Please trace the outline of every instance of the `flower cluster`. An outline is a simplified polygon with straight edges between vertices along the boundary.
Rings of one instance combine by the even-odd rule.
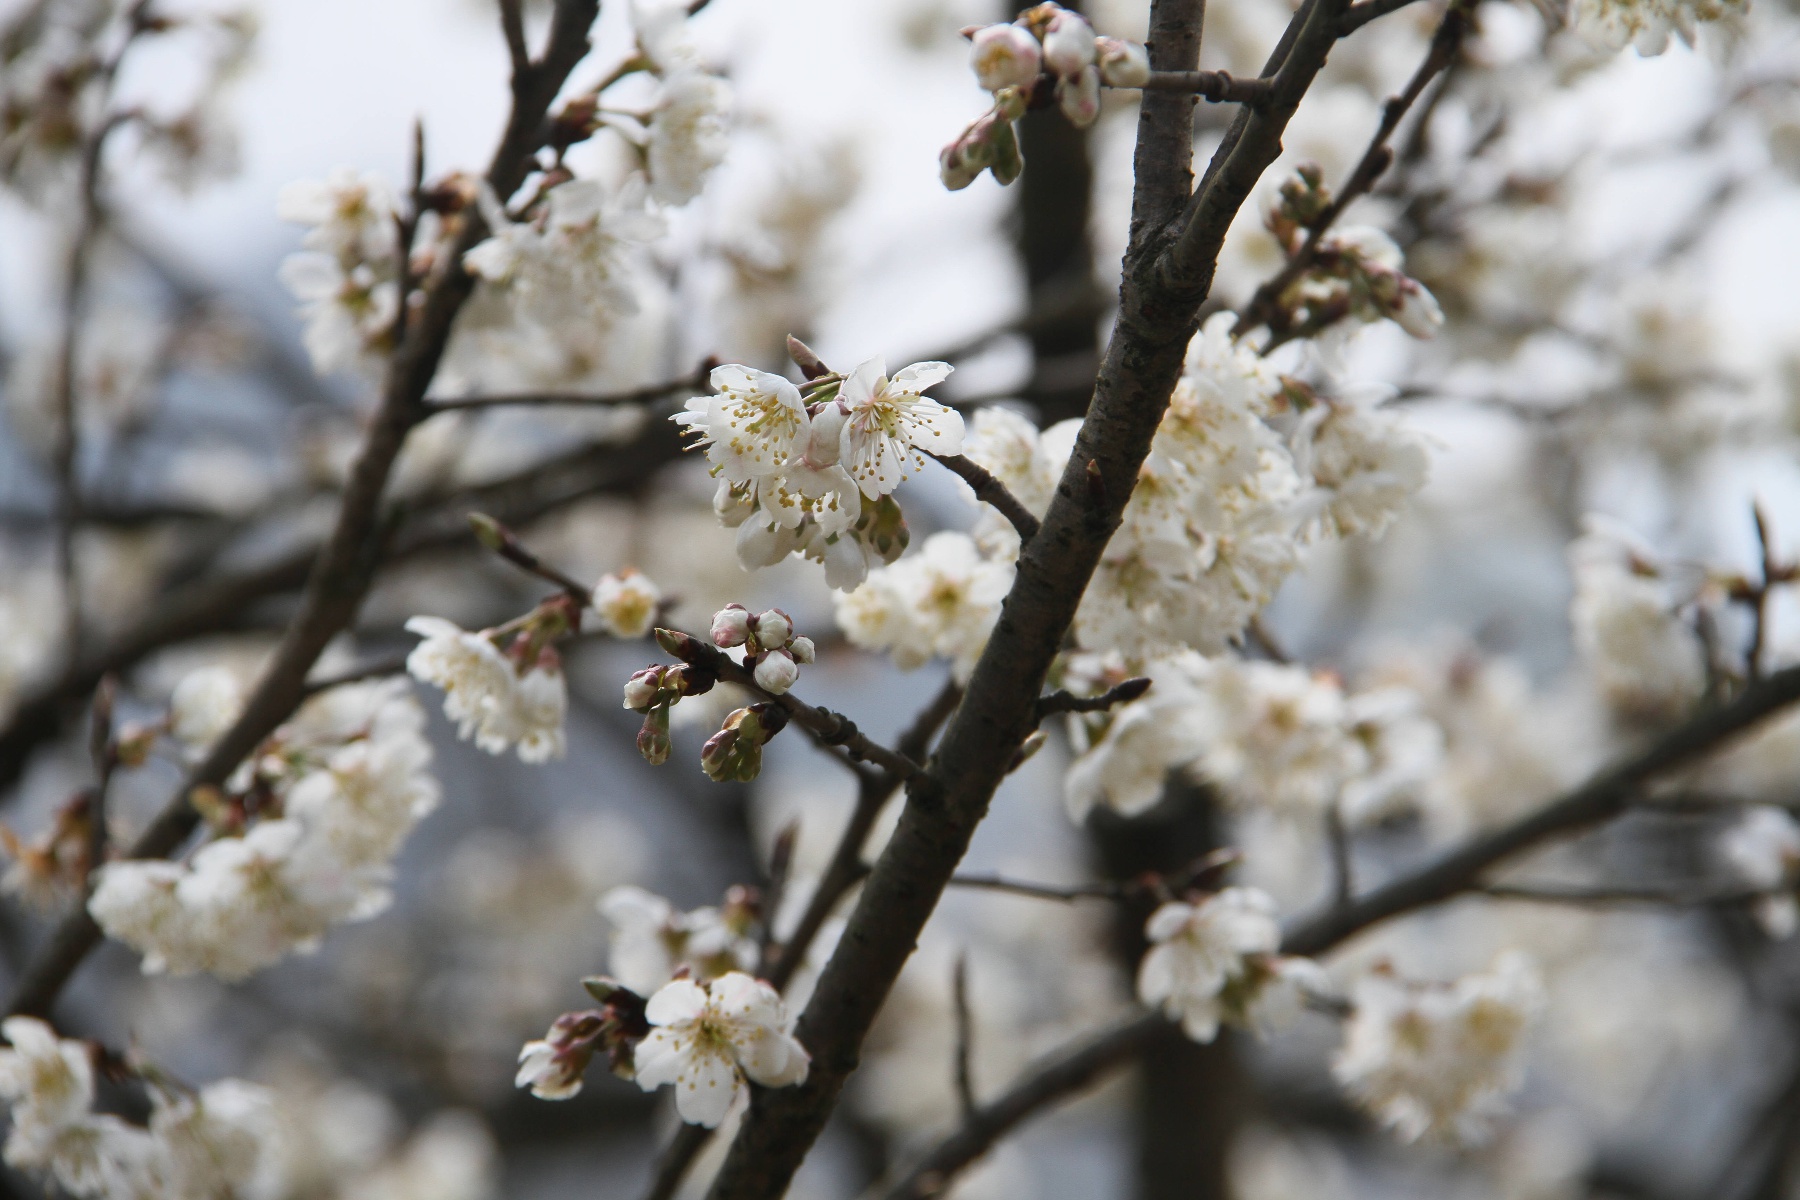
[[[705,69],[688,32],[688,5],[677,0],[640,0],[631,7],[642,62],[659,86],[646,123],[620,111],[604,110],[602,118],[640,148],[654,199],[665,205],[681,206],[699,195],[709,174],[723,159],[727,150],[731,91],[725,80]]]
[[[1372,226],[1347,226],[1333,228],[1318,239],[1306,269],[1273,300],[1276,311],[1270,326],[1313,335],[1348,319],[1362,324],[1391,318],[1414,338],[1431,339],[1444,322],[1442,311],[1430,291],[1405,273],[1403,252],[1385,232]],[[1308,241],[1313,223],[1331,206],[1332,196],[1318,164],[1306,163],[1281,186],[1279,199],[1264,221],[1290,259],[1299,254]]]
[[[1703,692],[1706,682],[1705,649],[1696,630],[1680,613],[1694,595],[1649,548],[1627,530],[1602,518],[1588,517],[1585,534],[1569,546],[1568,556],[1576,587],[1570,611],[1576,644],[1605,699],[1625,718],[1664,722],[1682,716]]]
[[[1341,804],[1347,817],[1370,821],[1423,790],[1442,761],[1442,736],[1405,689],[1391,687],[1347,697],[1335,677],[1292,666],[1227,658],[1209,659],[1190,653],[1151,664],[1149,693],[1105,716],[1076,719],[1077,744],[1089,747],[1069,768],[1064,791],[1072,816],[1079,821],[1098,803],[1130,816],[1155,805],[1169,770],[1186,768],[1216,786],[1227,801],[1242,808],[1270,811],[1305,823],[1314,822],[1330,805]]]
[[[804,1083],[811,1063],[806,1050],[789,1034],[786,1007],[771,985],[735,969],[702,981],[680,976],[657,987],[647,1000],[607,978],[583,981],[604,1008],[563,1014],[545,1037],[522,1047],[515,1083],[542,1099],[563,1100],[579,1094],[583,1074],[597,1052],[606,1051],[615,1074],[634,1079],[645,1092],[673,1084],[676,1110],[685,1122],[716,1129],[746,1088],[746,1079],[768,1088]]]
[[[1014,577],[1011,563],[986,558],[968,534],[947,531],[934,534],[914,553],[889,566],[875,569],[860,587],[837,598],[835,618],[853,645],[888,653],[901,669],[914,669],[936,657],[948,659],[957,678],[966,680],[987,641]]]
[[[13,1017],[0,1025],[11,1047],[0,1051],[0,1094],[11,1106],[12,1127],[3,1154],[9,1167],[45,1174],[67,1195],[102,1200],[183,1200],[213,1196],[272,1197],[278,1194],[278,1122],[272,1098],[265,1089],[237,1080],[223,1080],[195,1094],[151,1080],[149,1127],[130,1124],[114,1115],[95,1112],[95,1050],[86,1043],[58,1038],[49,1026],[35,1018]]]
[[[1178,1020],[1187,1036],[1202,1043],[1213,1041],[1222,1021],[1250,1028],[1264,1028],[1298,1009],[1306,994],[1327,991],[1323,973],[1311,960],[1279,956],[1280,931],[1272,898],[1255,888],[1230,887],[1207,897],[1164,903],[1149,919],[1144,934],[1152,946],[1139,965],[1137,995],[1147,1005],[1160,1006],[1171,1019]]]
[[[752,668],[756,683],[765,691],[777,695],[786,693],[798,679],[799,664],[812,664],[816,652],[812,638],[795,635],[792,619],[779,608],[752,615],[743,605],[734,603],[714,614],[709,634],[714,644],[722,649],[743,648],[744,664]]]
[[[423,734],[424,715],[401,681],[379,681],[332,688],[307,703],[234,777],[229,794],[197,793],[196,802],[223,835],[201,847],[185,864],[151,859],[114,862],[101,867],[88,908],[105,933],[141,951],[145,973],[205,971],[235,981],[291,953],[315,948],[333,924],[372,917],[388,905],[392,859],[416,823],[436,806],[440,789],[428,769],[432,752]]]
[[[405,627],[423,639],[407,657],[407,671],[415,678],[444,690],[444,715],[457,724],[459,737],[494,755],[516,746],[521,761],[540,762],[563,755],[567,691],[559,657],[551,642],[572,627],[576,619],[558,597],[518,622],[497,629],[469,632],[444,619],[423,616],[411,618]]]
[[[1066,117],[1079,128],[1089,126],[1098,118],[1100,86],[1141,88],[1151,77],[1147,50],[1140,44],[1097,35],[1082,15],[1053,3],[1042,3],[1024,11],[1015,22],[965,29],[971,44],[970,65],[982,87],[995,95],[992,109],[974,121],[940,153],[940,175],[947,189],[961,190],[989,169],[1003,186],[1016,179],[1023,166],[1014,124],[1032,104],[1041,86],[1053,87],[1054,100]]]
[[[1699,25],[1740,20],[1748,10],[1748,0],[1578,0],[1572,7],[1572,22],[1576,30],[1597,47],[1616,52],[1630,45],[1642,56],[1658,56],[1666,50],[1672,33],[1690,48],[1695,44]]]
[[[913,470],[922,469],[922,453],[960,454],[964,430],[961,415],[922,394],[952,371],[943,363],[916,363],[888,377],[881,359],[872,359],[847,376],[820,373],[802,389],[784,377],[734,364],[715,368],[710,378],[716,394],[692,398],[674,419],[695,435],[720,479],[714,508],[725,525],[738,529],[737,555],[746,570],[774,564],[797,552],[823,564],[829,585],[842,591],[861,583],[873,563],[892,562],[906,547],[905,525],[890,495]]]
[[[599,900],[598,911],[613,927],[608,957],[610,973],[631,990],[647,995],[681,973],[704,981],[736,970],[753,970],[759,949],[752,932],[759,914],[753,899],[743,888],[732,888],[722,906],[707,906],[685,912],[675,909],[667,900],[633,885],[612,888]]]
[[[1467,976],[1450,985],[1411,984],[1382,969],[1370,973],[1353,989],[1354,1012],[1332,1072],[1354,1099],[1409,1141],[1425,1136],[1467,1140],[1479,1136],[1486,1121],[1521,1081],[1526,1034],[1543,1005],[1542,987],[1530,964],[1518,954],[1507,954],[1486,974]]]
[[[310,227],[302,240],[303,250],[287,257],[280,267],[280,280],[300,303],[305,324],[304,341],[316,371],[324,373],[365,366],[391,343],[400,299],[400,268],[395,197],[382,178],[339,167],[325,180],[287,184],[278,197],[278,215],[284,220]]]

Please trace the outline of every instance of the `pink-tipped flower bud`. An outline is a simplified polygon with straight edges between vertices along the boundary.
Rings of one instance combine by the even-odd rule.
[[[798,663],[809,665],[815,662],[816,654],[815,642],[808,637],[801,636],[793,638],[786,649]]]
[[[994,24],[980,29],[973,34],[970,63],[981,86],[990,91],[998,91],[1007,87],[1027,87],[1035,81],[1041,70],[1042,57],[1038,42],[1027,30],[1012,24]]]
[[[1098,68],[1089,65],[1077,73],[1060,79],[1057,85],[1056,94],[1059,105],[1064,114],[1075,126],[1084,128],[1094,123],[1099,113],[1099,99],[1100,77]]]
[[[1095,62],[1097,55],[1096,35],[1087,21],[1079,14],[1066,10],[1060,10],[1052,17],[1043,35],[1042,55],[1044,66],[1054,74],[1064,78],[1077,74]]]
[[[763,654],[758,660],[754,672],[754,677],[758,685],[771,694],[780,695],[786,693],[798,679],[799,669],[794,657],[784,650],[772,650]]]
[[[670,720],[668,706],[662,706],[649,711],[636,739],[636,745],[642,757],[652,765],[661,765],[667,761],[672,749],[669,730]]]
[[[743,605],[733,603],[715,613],[711,623],[710,635],[715,645],[721,648],[727,648],[743,645],[750,637],[752,626],[751,615]]]
[[[755,618],[754,629],[757,642],[762,648],[770,650],[785,647],[793,636],[793,622],[782,610],[772,608],[761,613]]]
[[[1108,86],[1120,88],[1141,88],[1150,80],[1151,71],[1146,48],[1142,44],[1112,37],[1099,37],[1096,42],[1098,59],[1102,82]]]
[[[658,703],[662,689],[662,667],[654,665],[631,674],[624,686],[624,709],[643,712]]]

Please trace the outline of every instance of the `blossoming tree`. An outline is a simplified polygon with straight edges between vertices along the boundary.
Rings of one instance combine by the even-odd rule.
[[[230,168],[231,99],[255,32],[250,15],[177,0],[24,2],[0,33],[0,169],[20,247],[41,231],[53,318],[12,353],[0,639],[0,785],[11,790],[0,1093],[10,1110],[3,1187],[98,1197],[486,1197],[560,1193],[532,1156],[632,1130],[631,1162],[582,1159],[609,1195],[1077,1195],[1013,1148],[1030,1121],[1135,1066],[1130,1139],[1141,1197],[1352,1195],[1380,1185],[1511,1196],[1661,1195],[1659,1172],[1707,1195],[1782,1196],[1800,1166],[1790,937],[1800,923],[1800,478],[1792,343],[1715,337],[1725,237],[1800,209],[1789,171],[1800,103],[1794,15],[1728,3],[1481,0],[1166,0],[913,17],[910,52],[958,61],[958,90],[909,59],[909,89],[947,88],[977,114],[938,153],[939,212],[1013,205],[1024,296],[992,329],[902,358],[894,313],[846,335],[830,231],[859,218],[849,151],[807,144],[742,96],[773,15],[754,0],[496,3],[509,100],[486,165],[435,163],[423,116],[403,179],[346,167],[282,190],[277,215],[305,230],[281,266],[305,363],[143,232],[156,174],[193,188]],[[1698,1074],[1744,1131],[1699,1152],[1670,1133],[1694,1114],[1648,1103]],[[881,54],[821,19],[800,65]]]

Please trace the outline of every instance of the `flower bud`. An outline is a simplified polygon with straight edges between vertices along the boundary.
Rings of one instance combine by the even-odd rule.
[[[721,648],[741,646],[749,639],[752,626],[750,612],[740,604],[733,603],[715,613],[711,623],[710,634],[715,645]]]
[[[1077,74],[1094,63],[1097,55],[1096,37],[1092,28],[1081,15],[1067,10],[1059,10],[1051,19],[1044,33],[1042,54],[1044,66],[1057,76],[1065,78]]]
[[[691,662],[700,657],[701,645],[696,639],[683,632],[666,628],[656,628],[654,635],[659,645],[666,651],[687,662]]]
[[[758,615],[755,620],[755,633],[759,645],[766,649],[774,649],[786,646],[793,636],[793,622],[782,610],[772,608]]]
[[[1055,90],[1058,104],[1065,116],[1077,127],[1085,127],[1094,123],[1099,113],[1100,74],[1098,68],[1089,65],[1078,72],[1060,79]],[[999,170],[998,165],[995,172],[998,178]]]
[[[1422,340],[1432,339],[1445,322],[1443,312],[1430,291],[1410,278],[1406,278],[1400,294],[1400,303],[1392,314],[1394,320],[1412,337]]]
[[[891,564],[901,556],[910,542],[910,536],[901,507],[890,493],[874,501],[864,500],[863,510],[856,529],[860,539],[883,563]]]
[[[940,178],[946,188],[953,191],[964,189],[992,164],[994,153],[991,137],[995,122],[990,112],[970,124],[957,139],[945,147],[940,154]]]
[[[810,665],[815,662],[816,654],[815,642],[808,637],[800,636],[794,638],[788,645],[787,650],[798,663]]]
[[[665,705],[649,710],[636,740],[637,749],[644,759],[652,765],[661,765],[667,761],[672,749],[669,733],[669,707]]]
[[[832,400],[811,417],[804,457],[806,465],[818,469],[837,464],[841,453],[841,430],[848,414],[840,401]]]
[[[1101,79],[1108,86],[1122,88],[1141,88],[1150,80],[1151,71],[1146,49],[1142,44],[1112,37],[1100,37],[1096,41]]]
[[[662,689],[662,667],[653,665],[631,674],[624,686],[624,708],[633,711],[645,711],[658,703]]]
[[[734,484],[729,480],[721,479],[715,492],[713,507],[715,514],[725,528],[737,528],[744,524],[755,511],[756,505],[751,489],[744,484]]]
[[[797,680],[799,673],[795,658],[786,651],[777,649],[766,652],[758,659],[754,672],[754,677],[758,685],[771,694],[780,695],[786,693]]]
[[[992,92],[1011,86],[1025,87],[1032,84],[1040,73],[1042,58],[1038,42],[1027,30],[1012,24],[994,24],[978,30],[972,36],[971,65],[981,86]]]

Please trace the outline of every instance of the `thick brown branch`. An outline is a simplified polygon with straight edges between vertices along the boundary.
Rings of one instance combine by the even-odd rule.
[[[1338,25],[1338,37],[1346,37],[1368,23],[1408,6],[1418,0],[1362,0],[1362,2],[1353,4],[1343,16]]]
[[[1039,519],[1013,495],[1003,482],[977,463],[961,455],[947,455],[931,454],[930,456],[967,482],[974,491],[977,499],[994,507],[1012,524],[1023,542],[1029,543],[1039,530]]]
[[[477,214],[468,211],[437,272],[426,285],[417,314],[389,363],[380,403],[344,490],[335,527],[311,570],[301,607],[240,715],[130,849],[130,858],[164,857],[190,837],[200,818],[187,798],[195,787],[221,784],[241,760],[290,715],[306,695],[306,678],[325,645],[353,622],[393,529],[383,518],[382,498],[391,469],[411,428],[424,415],[422,404],[449,339],[453,323],[474,284],[461,267],[463,257],[487,233]],[[514,79],[514,101],[505,133],[485,176],[497,196],[510,197],[529,171],[548,108],[566,76],[588,51],[588,31],[598,14],[598,0],[558,0],[545,57],[522,79]],[[26,970],[7,1011],[43,1014],[101,933],[82,905],[59,926],[44,954]]]

